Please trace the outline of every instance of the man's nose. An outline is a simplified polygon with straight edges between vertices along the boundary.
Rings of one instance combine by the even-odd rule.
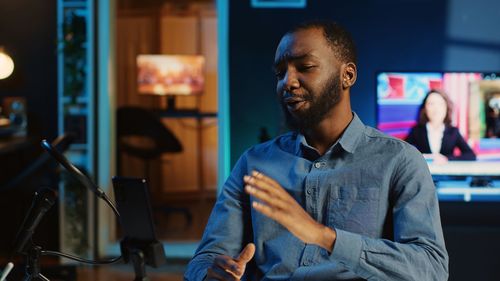
[[[285,75],[284,80],[284,88],[286,91],[290,91],[292,90],[300,87],[300,85],[298,77],[296,71],[292,70],[288,70]]]

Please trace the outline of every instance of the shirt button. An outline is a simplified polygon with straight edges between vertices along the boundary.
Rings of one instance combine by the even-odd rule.
[[[321,163],[320,162],[316,162],[314,165],[314,167],[319,169],[321,167]]]
[[[312,191],[312,189],[310,188],[308,189],[307,189],[306,193],[309,195],[311,195]]]

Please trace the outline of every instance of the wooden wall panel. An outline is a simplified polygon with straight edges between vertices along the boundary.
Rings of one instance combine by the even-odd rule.
[[[217,182],[217,133],[216,120],[212,118],[200,121],[183,119],[168,119],[169,127],[173,129],[178,137],[186,148],[182,154],[173,156],[165,155],[164,159],[175,159],[163,163],[162,170],[165,191],[179,191],[178,187],[183,185],[185,191],[202,188],[215,190]],[[205,56],[206,64],[205,91],[200,97],[176,97],[177,108],[189,108],[198,107],[200,111],[211,112],[217,112],[217,43],[216,36],[217,22],[213,14],[206,17],[188,16],[174,16],[164,15],[160,21],[161,25],[161,35],[160,39],[161,53],[166,54],[201,54]],[[201,134],[201,144],[198,144],[198,134]],[[171,163],[175,162],[177,167],[173,168]],[[179,171],[173,173],[173,178],[168,176],[174,171]],[[199,160],[202,163],[200,167]],[[185,173],[179,178],[182,173]]]
[[[117,58],[117,107],[125,105],[139,105],[147,107],[151,107],[158,103],[153,97],[137,95],[137,81],[136,58],[138,54],[157,53],[158,49],[157,45],[158,39],[158,26],[156,18],[150,14],[145,15],[130,15],[118,17],[117,22],[117,48],[116,52]]]
[[[162,181],[162,191],[166,192],[195,191],[199,189],[200,183],[198,176],[199,171],[197,162],[198,158],[199,148],[197,144],[197,137],[196,120],[193,118],[184,118],[180,119],[166,118],[163,120],[179,139],[182,144],[184,149],[182,153],[170,154],[164,154],[162,157],[161,177]]]
[[[173,13],[171,9],[160,11],[124,12],[119,13],[117,23],[117,88],[118,92],[117,106],[130,105],[137,105],[153,109],[158,108],[165,104],[165,98],[154,96],[138,95],[136,89],[136,55],[141,54],[204,54],[206,61],[206,85],[204,93],[199,96],[176,96],[176,108],[196,108],[204,112],[217,112],[217,22],[213,5],[203,7],[197,7],[189,13],[180,15]],[[156,163],[152,163],[150,177],[150,185],[153,190],[171,193],[199,191],[202,187],[215,192],[217,181],[217,118],[204,119],[199,121],[194,118],[164,118],[163,122],[178,137],[184,148],[183,153],[173,154],[164,154]],[[123,156],[122,166],[124,175],[135,176],[143,176],[143,162],[131,157]],[[201,134],[201,144],[199,138]]]

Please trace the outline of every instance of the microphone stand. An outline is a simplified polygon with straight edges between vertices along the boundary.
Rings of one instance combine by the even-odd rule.
[[[26,275],[24,279],[25,281],[38,280],[49,280],[40,273],[40,258],[42,254],[42,250],[40,246],[34,245],[32,237],[38,225],[48,210],[53,206],[57,199],[57,193],[49,188],[43,188],[35,193],[32,203],[20,228],[16,238],[15,248],[15,252],[26,256]]]
[[[84,259],[73,255],[52,251],[47,251],[38,246],[33,243],[32,237],[37,226],[40,222],[45,214],[56,201],[57,197],[57,193],[53,190],[46,188],[36,192],[31,206],[18,232],[16,239],[14,252],[25,256],[26,262],[26,274],[23,281],[36,281],[40,280],[45,281],[49,281],[49,279],[42,275],[40,271],[40,260],[41,256],[46,255],[58,256],[68,258],[79,262],[98,265],[101,264],[109,264],[114,263],[122,259],[122,256],[108,260],[96,261]],[[114,205],[103,191],[94,184],[79,170],[68,161],[61,153],[56,150],[46,140],[42,140],[42,147],[46,150],[61,164],[86,187],[92,190],[97,196],[105,201],[111,208],[117,217],[119,217],[118,211]]]
[[[40,246],[37,246],[32,243],[30,244],[32,244],[28,250],[26,256],[27,265],[26,266],[26,274],[23,280],[24,281],[32,281],[36,280],[49,281],[46,277],[41,274],[40,269],[40,261],[41,253],[42,251]]]

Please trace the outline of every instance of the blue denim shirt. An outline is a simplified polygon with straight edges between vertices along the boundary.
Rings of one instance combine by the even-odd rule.
[[[223,254],[236,257],[247,243],[252,242],[256,244],[256,254],[248,265],[244,279],[251,280],[446,280],[448,276],[448,257],[443,237],[435,188],[425,161],[419,152],[412,146],[400,140],[387,136],[372,128],[365,126],[355,114],[353,119],[339,140],[322,156],[306,142],[304,136],[296,133],[288,133],[266,143],[254,146],[242,155],[225,184],[210,217],[200,245],[185,274],[185,280],[203,280],[215,256]],[[279,182],[316,221],[335,229],[337,236],[332,253],[316,245],[306,244],[294,236],[285,227],[250,208],[253,198],[244,192],[243,176],[257,169]]]

